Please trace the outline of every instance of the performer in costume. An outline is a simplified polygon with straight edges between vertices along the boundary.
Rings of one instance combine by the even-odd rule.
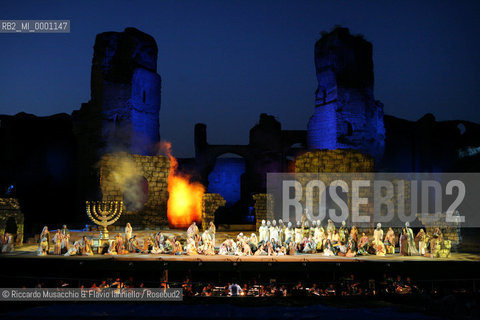
[[[125,243],[128,243],[129,241],[132,236],[133,229],[132,228],[130,223],[128,221],[125,228]]]
[[[424,229],[421,229],[415,238],[415,242],[418,248],[418,251],[420,255],[425,256],[426,252],[426,235]]]
[[[212,241],[209,241],[204,244],[204,249],[203,254],[206,255],[215,255],[215,250]]]
[[[152,234],[148,235],[150,236],[144,237],[143,247],[141,252],[145,254],[151,253],[152,250],[154,246],[154,238]]]
[[[266,229],[265,228],[266,232],[266,237],[265,241],[270,241],[271,239],[270,233],[271,221],[267,220]]]
[[[436,256],[437,252],[440,248],[438,245],[443,239],[443,235],[439,228],[435,228],[433,233],[432,238],[430,241],[430,252],[432,256]]]
[[[357,254],[360,255],[368,255],[367,249],[368,251],[369,240],[365,233],[362,233],[362,237],[359,240],[358,246],[358,250]]]
[[[352,226],[351,230],[350,231],[350,236],[353,240],[355,243],[356,245],[358,242],[358,231],[356,226]]]
[[[162,252],[160,253],[167,254],[171,254],[173,251],[173,245],[172,240],[171,240],[167,238],[165,241]]]
[[[403,256],[407,256],[408,254],[408,241],[406,228],[402,228],[402,232],[399,238],[400,252],[401,255]]]
[[[276,220],[273,220],[269,230],[270,235],[270,239],[274,239],[276,243],[277,242],[279,241],[279,232],[278,228],[276,224]]]
[[[80,241],[75,241],[73,245],[69,248],[68,252],[63,255],[66,256],[73,256],[78,255],[80,254],[80,250],[81,244],[80,246]]]
[[[346,243],[348,238],[349,232],[348,233],[348,228],[346,226],[346,222],[344,221],[342,221],[342,225],[339,230],[339,241],[342,243]]]
[[[194,242],[193,238],[187,238],[187,240],[186,251],[187,255],[198,255],[198,253],[195,244],[195,240]],[[207,240],[208,242],[208,239]]]
[[[330,218],[327,223],[327,233],[330,232],[333,236],[333,234],[336,229],[336,228],[332,220]]]
[[[93,252],[92,247],[90,242],[87,238],[86,236],[83,236],[81,241],[80,242],[80,254],[83,255],[89,255],[87,256],[93,255]]]
[[[249,240],[249,244],[251,248],[251,251],[254,252],[257,250],[258,246],[258,241],[257,237],[255,233],[252,233]]]
[[[38,255],[45,255],[49,254],[50,246],[50,234],[47,226],[45,226],[42,231],[40,235],[40,242],[39,244]]]
[[[138,243],[138,240],[136,239],[136,235],[132,235],[127,244],[127,250],[132,253],[139,253],[142,251]]]
[[[164,245],[165,239],[165,238],[162,232],[160,231],[158,232],[157,232],[154,239],[155,239],[155,243],[158,248],[162,249]]]
[[[66,225],[63,225],[61,230],[62,236],[62,244],[61,248],[62,254],[66,253],[69,249],[69,245],[70,233]]]
[[[183,250],[183,248],[180,242],[179,241],[175,241],[174,244],[172,254],[176,255],[180,255],[184,253]]]
[[[336,254],[336,250],[332,244],[330,240],[327,240],[325,246],[324,251],[323,249],[323,254],[326,256],[335,256]]]
[[[125,250],[124,245],[123,238],[119,232],[116,236],[115,241],[115,250],[117,253],[118,254],[122,254],[129,253]]]
[[[2,253],[10,253],[14,252],[14,240],[13,235],[9,233],[5,233],[4,236],[3,245],[1,245],[0,249]]]
[[[62,235],[61,230],[59,229],[57,229],[57,231],[54,236],[52,240],[53,240],[54,248],[54,255],[60,255],[61,253]]]
[[[310,224],[309,220],[308,220],[304,222],[304,225],[302,229],[303,229],[303,238],[306,239],[304,238],[308,239],[310,235],[310,229],[311,231]]]
[[[299,221],[297,221],[297,225],[295,229],[295,236],[294,240],[297,245],[301,243],[303,239],[303,230],[301,226],[301,222]]]
[[[110,241],[109,243],[108,252],[104,254],[109,255],[117,255],[116,246],[116,241]]]
[[[188,227],[187,232],[187,238],[194,238],[195,240],[195,236],[200,233],[199,232],[198,226],[197,226],[195,221],[193,221],[191,225]]]
[[[215,246],[216,227],[213,221],[210,221],[209,225],[208,230],[210,236],[211,242],[212,240],[212,245]]]
[[[408,245],[407,248],[407,252],[409,256],[416,255],[418,254],[418,252],[416,248],[415,243],[413,231],[409,226],[409,222],[406,222],[405,225],[406,232]]]
[[[259,228],[259,242],[266,242],[268,239],[266,221],[264,220],[262,220],[261,225]]]
[[[395,234],[392,228],[390,226],[389,229],[386,234],[385,237],[384,242],[386,249],[386,253],[389,254],[395,254]]]
[[[279,233],[279,242],[282,244],[284,244],[286,240],[285,237],[285,230],[286,228],[282,219],[279,219],[279,227],[278,225]]]
[[[350,237],[347,244],[347,249],[346,256],[348,257],[352,257],[356,256],[357,252],[355,241]]]
[[[288,222],[287,227],[285,230],[285,243],[289,244],[290,242],[294,242],[295,238],[294,233],[294,229],[292,227],[292,223],[290,222]]]
[[[203,243],[205,243],[207,241],[212,241],[212,240],[210,236],[210,232],[209,234],[208,229],[206,229],[202,234],[201,238]]]
[[[386,251],[385,248],[383,241],[383,236],[384,234],[382,229],[381,228],[381,223],[377,223],[377,227],[374,231],[373,242],[373,247],[376,255],[383,256],[384,256]]]
[[[316,226],[314,232],[314,239],[317,245],[317,251],[322,251],[323,249],[324,240],[325,236],[323,228],[320,223],[320,219],[316,221]]]

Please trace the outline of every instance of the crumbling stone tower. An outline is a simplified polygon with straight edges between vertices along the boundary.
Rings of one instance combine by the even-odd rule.
[[[316,93],[315,112],[308,124],[307,140],[309,149],[355,149],[371,156],[378,160],[382,157],[385,145],[385,130],[383,120],[383,104],[374,99],[373,89],[374,83],[372,52],[372,44],[360,36],[352,36],[347,28],[336,27],[332,32],[323,34],[321,38],[315,45],[315,61],[318,86]]]
[[[79,188],[84,198],[90,200],[100,198],[98,163],[104,154],[115,152],[123,152],[145,156],[155,155],[155,146],[160,141],[159,126],[159,118],[161,95],[161,77],[156,73],[158,47],[153,37],[134,28],[127,28],[122,32],[105,32],[97,35],[95,41],[91,77],[91,100],[87,103],[82,104],[81,109],[73,112],[74,131],[78,142],[79,182]],[[85,200],[79,199],[80,203]]]
[[[94,48],[94,55],[92,63],[91,86],[91,98],[93,104],[101,106],[102,120],[102,139],[108,147],[120,149],[134,154],[153,155],[153,148],[160,138],[159,133],[159,118],[161,90],[161,77],[156,73],[157,67],[157,45],[154,38],[134,28],[126,28],[124,32],[107,32],[97,35]]]

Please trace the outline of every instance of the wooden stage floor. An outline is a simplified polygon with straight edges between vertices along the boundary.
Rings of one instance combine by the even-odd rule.
[[[452,253],[449,258],[433,258],[418,256],[402,256],[398,254],[382,256],[377,256],[373,255],[352,257],[325,256],[321,253],[311,254],[298,254],[294,256],[235,256],[217,255],[213,256],[197,255],[191,255],[145,254],[133,253],[121,255],[104,255],[96,254],[92,256],[63,256],[59,255],[37,256],[35,252],[37,245],[28,245],[18,249],[15,253],[1,254],[0,259],[12,259],[25,258],[37,260],[100,260],[123,261],[154,261],[177,262],[270,262],[326,262],[330,263],[335,262],[384,262],[434,262],[443,261],[480,262],[480,254],[466,253]]]

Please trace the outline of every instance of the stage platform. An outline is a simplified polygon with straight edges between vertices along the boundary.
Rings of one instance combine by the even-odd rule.
[[[180,255],[158,254],[146,254],[134,253],[119,255],[106,255],[96,254],[92,256],[69,256],[57,255],[37,256],[35,253],[36,246],[26,246],[13,253],[9,253],[0,255],[0,259],[27,259],[40,260],[44,259],[55,260],[101,260],[105,261],[109,260],[116,261],[153,261],[176,262],[241,262],[245,263],[266,262],[284,263],[295,262],[302,262],[317,263],[324,262],[328,263],[337,262],[345,263],[366,262],[386,262],[390,263],[403,262],[438,262],[442,261],[471,262],[480,262],[480,254],[464,253],[452,253],[449,258],[434,258],[419,256],[402,256],[398,254],[379,256],[372,255],[351,257],[331,256],[324,256],[323,253],[290,255],[280,256],[244,256],[222,255],[213,255],[209,256],[203,255]]]
[[[97,280],[114,277],[126,277],[133,276],[157,285],[161,278],[168,273],[168,280],[183,281],[187,276],[194,281],[208,281],[222,283],[227,283],[233,279],[246,280],[250,279],[286,281],[331,281],[346,275],[353,274],[360,278],[367,279],[380,277],[384,274],[410,276],[416,279],[435,281],[443,281],[480,279],[480,254],[466,253],[452,253],[449,258],[433,258],[418,256],[402,256],[398,254],[382,256],[330,257],[321,254],[299,254],[292,256],[234,256],[216,255],[212,256],[196,255],[138,254],[78,256],[63,256],[57,255],[37,256],[36,251],[39,245],[35,243],[16,248],[16,253],[0,254],[0,264],[2,268],[0,275],[0,284],[17,285],[27,281],[29,285],[37,279],[73,279],[79,283],[85,279]],[[217,232],[217,245],[227,238],[235,238],[240,231],[230,232]],[[185,230],[164,230],[164,235],[185,238]],[[98,232],[72,232],[72,242],[83,235],[98,236]],[[146,230],[134,232],[141,239],[157,231]],[[117,233],[111,232],[112,237]],[[244,232],[247,236],[251,233]]]

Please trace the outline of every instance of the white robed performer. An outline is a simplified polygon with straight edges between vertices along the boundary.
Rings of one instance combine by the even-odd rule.
[[[297,227],[295,229],[295,243],[298,244],[302,242],[303,238],[303,230],[301,226],[301,222],[299,221],[297,221]]]
[[[378,223],[376,229],[374,231],[373,241],[376,243],[378,242],[382,242],[384,237],[384,233],[382,229],[381,228],[381,223]]]
[[[386,252],[385,247],[383,242],[384,234],[383,230],[381,228],[381,223],[379,223],[378,222],[377,227],[374,231],[374,233],[373,244],[375,249],[376,255],[383,256],[387,253]]]
[[[285,243],[288,243],[294,241],[294,231],[292,227],[292,223],[290,222],[288,222],[287,227],[285,230]]]
[[[65,256],[72,256],[79,255],[81,246],[79,241],[75,241],[73,245],[69,248],[68,252],[63,255]]]
[[[259,228],[259,242],[266,242],[268,239],[268,234],[267,230],[266,221],[264,220],[262,220],[261,225]]]
[[[314,233],[314,239],[317,244],[317,250],[322,250],[324,245],[325,239],[325,235],[323,227],[321,225],[321,221],[319,220],[317,220],[316,227]]]
[[[128,221],[125,228],[125,243],[129,243],[128,242],[132,236],[132,234],[133,230],[131,225]]]
[[[279,219],[279,224],[278,228],[279,232],[279,243],[281,244],[285,243],[286,239],[285,238],[285,231],[286,227],[283,222],[282,219]]]
[[[267,220],[266,231],[266,241],[270,241],[271,240],[270,233],[271,221]]]
[[[209,229],[205,230],[202,234],[202,240],[204,243],[208,241],[212,241],[210,234],[208,230]]]
[[[208,230],[212,243],[213,246],[215,246],[216,227],[215,226],[213,221],[210,221],[209,225]]]
[[[276,220],[273,220],[269,230],[270,236],[269,235],[269,240],[274,239],[277,244],[279,241],[279,230],[276,224]]]
[[[199,232],[198,226],[197,226],[195,221],[193,221],[191,225],[188,227],[187,232],[187,238],[194,238],[196,234],[200,233]]]

